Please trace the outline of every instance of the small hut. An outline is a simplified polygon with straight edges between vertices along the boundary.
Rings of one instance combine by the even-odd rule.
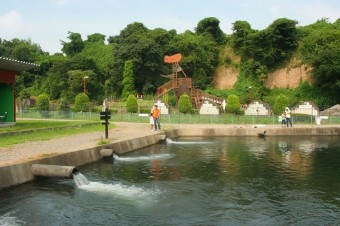
[[[21,72],[27,70],[31,69],[38,66],[37,64],[16,60],[4,57],[0,57],[0,123],[16,123],[16,116],[15,105],[16,107],[15,98],[15,76]]]

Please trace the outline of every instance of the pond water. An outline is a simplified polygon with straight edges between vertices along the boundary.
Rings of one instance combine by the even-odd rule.
[[[338,137],[269,137],[265,139],[254,137],[190,138],[185,137],[144,148],[130,153],[83,166],[77,168],[90,181],[88,185],[77,186],[73,180],[49,178],[43,179],[0,191],[0,225],[340,225],[340,143]]]

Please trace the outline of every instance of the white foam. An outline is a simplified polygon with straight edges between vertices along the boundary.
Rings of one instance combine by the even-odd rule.
[[[81,186],[86,185],[90,183],[88,179],[82,174],[80,172],[76,172],[78,173],[73,174],[73,177],[74,181],[78,187]]]
[[[13,216],[10,215],[16,215],[13,213],[8,213],[2,216],[0,216],[0,225],[3,226],[14,226],[25,225],[25,222],[22,221]]]
[[[131,186],[124,185],[120,183],[112,184],[106,184],[98,182],[91,182],[87,185],[84,185],[80,187],[79,188],[88,192],[95,193],[108,196],[122,198],[132,200],[136,200],[155,199],[160,193],[161,192],[157,189],[153,189],[149,190],[144,188],[137,187],[133,185]]]
[[[127,157],[120,157],[114,154],[113,157],[115,160],[122,161],[146,161],[156,159],[166,159],[171,158],[174,156],[170,154],[158,154],[146,156]]]
[[[212,142],[197,141],[173,141],[172,139],[168,138],[166,138],[166,142],[170,144],[205,144],[210,143]]]

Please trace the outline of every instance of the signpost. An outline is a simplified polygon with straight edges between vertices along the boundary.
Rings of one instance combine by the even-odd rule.
[[[104,100],[103,104],[103,108],[101,112],[100,113],[100,119],[105,121],[101,123],[103,124],[101,125],[105,125],[105,139],[108,139],[108,127],[109,121],[107,120],[111,119],[111,112],[110,112],[107,104],[107,100]]]

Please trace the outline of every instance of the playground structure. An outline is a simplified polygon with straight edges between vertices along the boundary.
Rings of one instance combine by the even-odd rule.
[[[204,101],[208,101],[215,105],[221,106],[223,102],[223,99],[209,94],[204,93],[202,90],[193,87],[192,78],[188,77],[183,70],[179,64],[182,57],[180,53],[170,56],[164,56],[164,62],[170,64],[172,68],[172,73],[168,75],[160,75],[171,80],[157,88],[156,95],[156,100],[162,98],[163,96],[171,91],[173,91],[176,97],[177,103],[180,96],[185,93],[191,98],[192,104],[194,108],[199,109]],[[185,76],[180,77],[181,73]]]

